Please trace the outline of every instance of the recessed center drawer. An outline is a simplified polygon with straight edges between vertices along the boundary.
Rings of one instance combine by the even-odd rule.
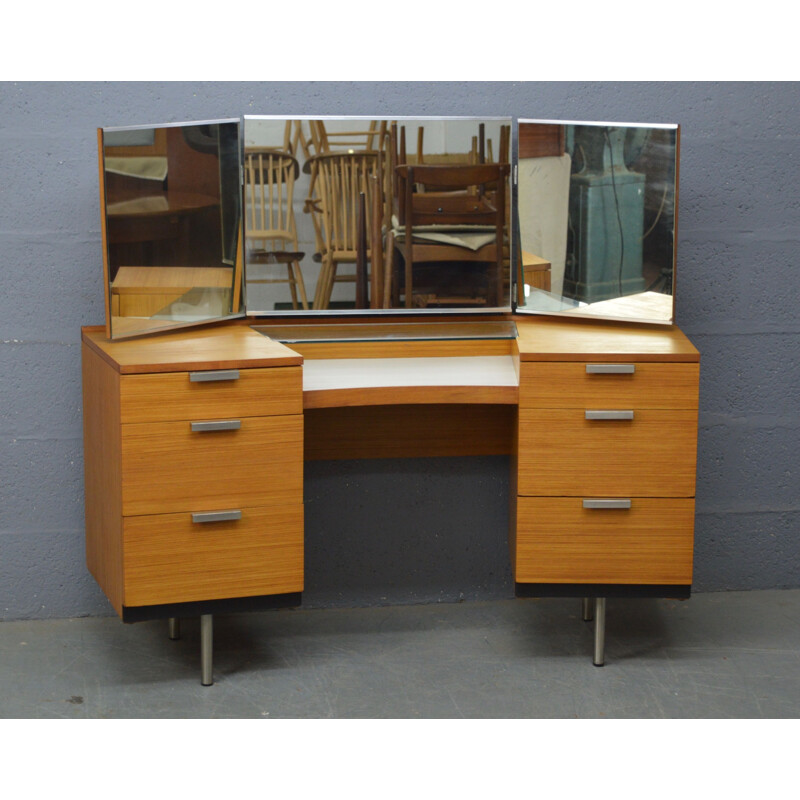
[[[121,376],[121,422],[126,423],[151,422],[192,418],[265,416],[302,413],[302,367],[295,366],[269,368],[127,375]]]
[[[582,498],[541,498],[519,497],[516,550],[515,581],[523,583],[627,583],[669,585],[690,584],[692,580],[694,499],[631,499],[629,508],[603,508],[601,502],[586,508]]]
[[[518,494],[523,495],[570,496],[575,495],[677,497],[693,497],[695,492],[697,412],[689,410],[655,410],[651,409],[615,410],[606,418],[604,409],[587,409],[526,408],[519,411]],[[631,413],[632,419],[612,414]],[[600,419],[586,419],[596,414]]]
[[[194,522],[190,513],[155,515],[126,518],[124,523],[125,576],[124,601],[125,606],[153,605],[212,599],[298,592],[303,590],[303,505],[296,504],[242,509],[240,519],[214,522]]]
[[[302,503],[303,459],[303,416],[285,416],[208,420],[144,423],[122,426],[122,515],[160,514],[181,511],[202,511],[280,503]]]
[[[694,409],[698,408],[699,363],[679,363],[627,362],[623,361],[615,363],[573,362],[521,362],[519,407],[565,408],[570,407],[618,407]]]

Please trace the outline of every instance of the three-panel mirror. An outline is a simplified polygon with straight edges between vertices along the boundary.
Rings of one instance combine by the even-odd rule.
[[[678,127],[520,120],[515,136],[511,118],[334,118],[250,116],[235,120],[100,130],[108,336],[118,338],[241,316],[298,316],[509,312],[573,315],[669,323],[673,317]]]

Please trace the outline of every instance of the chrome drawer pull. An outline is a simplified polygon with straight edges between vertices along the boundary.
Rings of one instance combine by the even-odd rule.
[[[206,371],[190,372],[189,377],[191,382],[200,382],[227,381],[238,380],[240,376],[238,368],[229,370],[218,370]]]
[[[234,521],[242,519],[242,514],[241,510],[222,510],[224,511],[202,512],[192,512],[192,523],[207,523],[227,521]]]
[[[583,509],[631,509],[631,499],[583,499]]]
[[[591,374],[631,374],[635,373],[635,364],[586,364],[586,373]]]
[[[585,410],[585,420],[634,420],[634,410]]]
[[[205,421],[191,422],[191,432],[208,432],[238,430],[241,428],[241,420],[225,420]]]

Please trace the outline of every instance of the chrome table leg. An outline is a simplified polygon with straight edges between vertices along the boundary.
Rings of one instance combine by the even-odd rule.
[[[593,664],[596,666],[604,666],[605,624],[606,599],[599,597],[595,599],[595,606],[594,613],[595,619]]]
[[[180,619],[175,617],[170,617],[168,620],[168,635],[170,640],[179,640],[181,637],[180,623]]]
[[[213,684],[213,616],[209,614],[200,616],[201,669],[201,684],[204,686],[209,686]]]
[[[582,620],[586,622],[587,621],[591,621],[593,617],[592,598],[586,597],[582,599]]]

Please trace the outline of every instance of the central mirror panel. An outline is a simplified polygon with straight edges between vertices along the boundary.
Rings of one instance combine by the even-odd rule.
[[[112,338],[122,338],[242,315],[241,198],[240,167],[240,120],[223,120],[206,122],[125,128],[107,128],[100,131],[103,228],[106,249],[104,261],[107,297],[107,334]]]
[[[521,250],[521,273],[517,291],[518,311],[668,324],[673,322],[679,128],[675,125],[638,125],[614,123],[519,120],[518,135],[518,201]]]
[[[511,310],[511,265],[510,118],[425,118],[297,117],[245,116],[244,121],[244,185],[245,280],[247,315],[404,313]]]

